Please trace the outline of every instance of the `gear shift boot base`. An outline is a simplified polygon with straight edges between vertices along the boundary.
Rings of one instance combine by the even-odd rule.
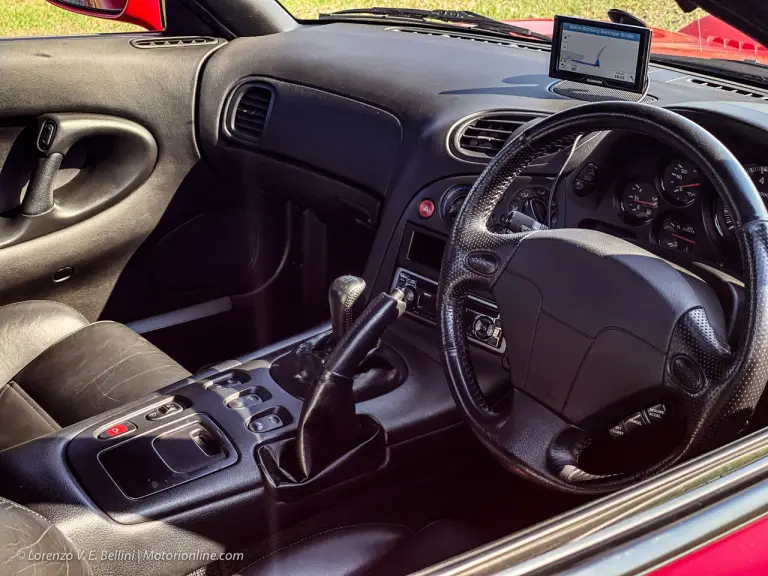
[[[262,472],[264,483],[267,491],[275,500],[283,502],[294,502],[323,490],[379,470],[387,463],[389,456],[384,429],[369,415],[356,415],[359,426],[358,444],[327,464],[317,473],[307,478],[300,470],[296,460],[296,438],[273,444],[261,446],[256,453],[256,459]]]
[[[327,332],[300,344],[297,348],[275,360],[270,367],[270,375],[275,382],[291,395],[300,399],[306,399],[313,380],[322,372],[324,359],[328,352],[328,343],[331,338],[331,333]],[[386,343],[382,343],[369,353],[354,375],[353,393],[355,402],[358,403],[382,396],[396,389],[405,381],[408,372],[407,365],[396,350]]]

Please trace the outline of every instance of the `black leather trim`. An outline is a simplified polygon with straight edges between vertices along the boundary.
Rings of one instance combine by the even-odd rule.
[[[14,381],[6,385],[0,386],[0,450],[34,439],[52,432],[60,430],[60,426],[27,394]]]
[[[0,571],[4,574],[28,574],[38,576],[60,575],[73,576],[90,576],[92,572],[85,558],[79,558],[78,551],[72,542],[60,531],[41,515],[15,503],[0,497]]]
[[[97,322],[77,331],[48,348],[17,375],[15,381],[31,396],[61,425],[68,425],[116,407],[127,402],[149,394],[169,384],[189,377],[189,373],[169,357],[126,326],[111,322]]]
[[[84,316],[69,306],[51,301],[34,300],[15,303],[0,307],[0,384],[7,383],[32,360],[52,345],[88,324]]]
[[[393,576],[410,574],[473,549],[486,543],[484,535],[476,529],[458,522],[447,520],[440,520],[429,525],[410,536],[406,537],[385,556],[368,576]]]
[[[389,524],[377,524],[346,526],[316,535],[275,552],[240,571],[239,576],[296,576],[326,574],[337,576],[402,576],[420,570],[481,545],[486,541],[478,531],[457,522],[441,520],[415,532],[404,526]]]
[[[287,575],[296,576],[326,574],[338,576],[364,575],[374,569],[374,565],[396,546],[400,541],[412,533],[407,527],[393,524],[371,524],[369,525],[347,526],[328,531],[298,542],[286,548],[277,551],[240,571],[240,576],[280,576]]]

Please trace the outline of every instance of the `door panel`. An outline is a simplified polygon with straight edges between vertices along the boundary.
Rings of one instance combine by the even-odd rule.
[[[204,60],[220,43],[145,50],[131,46],[132,35],[0,41],[3,83],[0,100],[0,222],[0,303],[37,298],[57,300],[72,305],[92,320],[99,318],[129,259],[155,229],[192,169],[203,170],[195,141],[194,106],[197,75]],[[42,116],[59,121],[62,136],[74,134],[53,185],[56,206],[52,212],[30,218],[20,213],[22,196],[42,155],[35,142]],[[165,227],[174,229],[200,214],[181,211],[174,222],[166,220]],[[75,273],[66,282],[53,282],[54,273],[66,267],[72,267]],[[130,315],[140,317],[144,310],[134,304]],[[217,203],[227,205],[226,196]],[[188,181],[184,188],[196,188]],[[165,306],[173,308],[173,298]]]

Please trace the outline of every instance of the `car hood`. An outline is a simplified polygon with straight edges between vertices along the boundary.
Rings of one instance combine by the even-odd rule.
[[[731,60],[752,60],[768,64],[768,49],[736,29],[713,16],[706,16],[677,31],[671,31],[653,27],[652,52],[656,54],[705,58],[719,58]],[[553,30],[553,19],[525,19],[506,22],[524,27],[543,34],[551,35]]]

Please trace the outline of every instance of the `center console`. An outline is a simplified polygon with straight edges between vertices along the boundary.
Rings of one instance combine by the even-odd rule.
[[[429,188],[414,199],[412,218],[404,218],[377,272],[365,274],[374,280],[368,294],[378,294],[363,311],[361,280],[349,277],[331,289],[331,323],[236,359],[228,360],[144,398],[0,453],[0,494],[50,517],[83,550],[123,549],[125,545],[198,550],[205,553],[238,550],[321,509],[338,505],[353,491],[409,473],[433,459],[455,458],[454,443],[460,419],[445,379],[435,326],[437,277],[447,236],[448,214],[424,220],[416,201],[441,197]],[[477,292],[471,295],[464,316],[479,384],[491,403],[502,396],[508,385],[508,372],[502,369],[506,342],[490,295]],[[179,576],[205,565],[204,559],[194,557],[172,564]],[[134,573],[146,575],[172,570],[168,563],[142,562]],[[98,572],[113,572],[116,564],[97,558]]]
[[[198,506],[203,502],[248,490],[258,485],[260,474],[252,455],[257,447],[295,434],[302,403],[274,383],[270,377],[267,363],[258,361],[180,386],[166,394],[159,395],[82,430],[67,443],[66,456],[75,476],[98,507],[119,523],[135,523],[148,516],[160,517]]]

